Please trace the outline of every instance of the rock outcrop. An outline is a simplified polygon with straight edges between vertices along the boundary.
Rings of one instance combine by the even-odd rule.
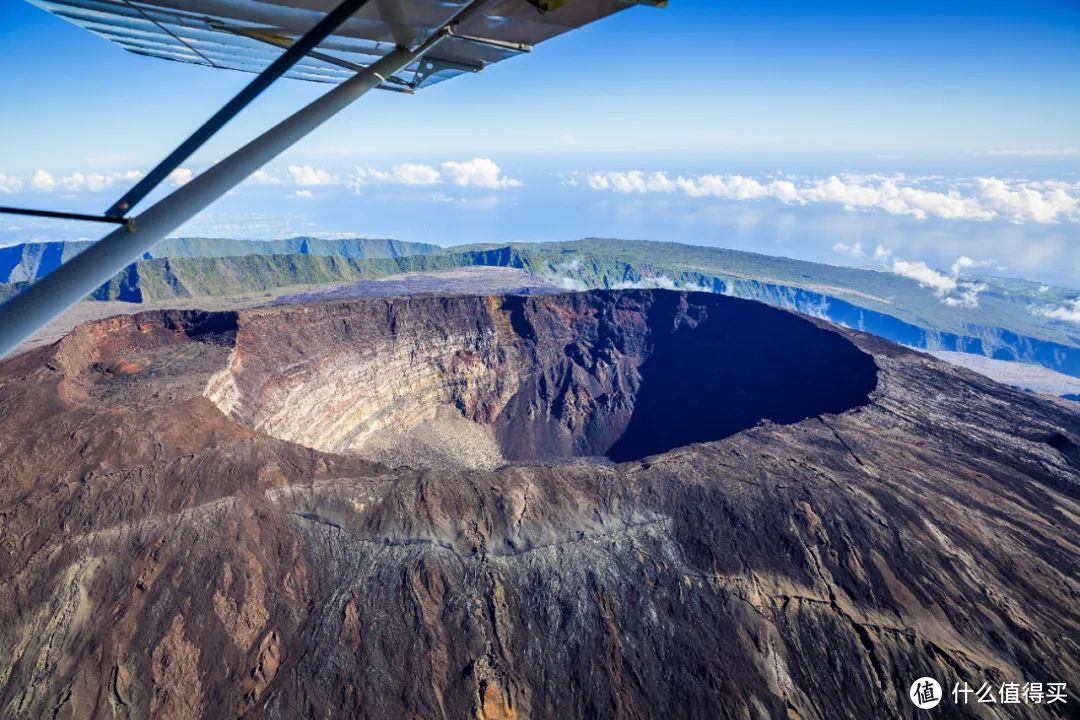
[[[943,683],[1067,682],[1079,677],[1080,413],[872,337],[751,302],[707,294],[630,291],[527,297],[400,298],[221,313],[156,312],[89,323],[55,344],[0,363],[0,715],[6,718],[218,718],[917,717],[906,693],[913,679],[928,674]],[[1068,706],[997,705],[998,717],[1037,717],[1074,711]],[[985,708],[944,703],[933,712],[943,717],[977,717]]]

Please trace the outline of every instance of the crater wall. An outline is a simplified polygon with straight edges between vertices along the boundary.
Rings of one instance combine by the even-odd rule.
[[[273,308],[242,312],[229,365],[210,380],[205,393],[223,410],[250,428],[321,450],[375,454],[385,461],[424,464],[424,456],[438,456],[438,463],[468,466],[562,461],[573,458],[635,459],[690,443],[720,439],[766,420],[787,424],[823,413],[839,413],[865,403],[877,382],[875,362],[841,334],[799,316],[755,303],[717,295],[660,291],[599,291],[551,296],[400,298]]]

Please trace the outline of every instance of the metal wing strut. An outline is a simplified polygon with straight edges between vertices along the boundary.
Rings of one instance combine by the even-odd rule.
[[[417,60],[451,34],[454,21],[487,0],[473,0],[457,11],[443,26],[414,48],[399,47],[235,152],[152,206],[125,226],[117,229],[29,287],[0,307],[0,357],[9,353],[33,333],[107,281],[116,273],[139,258],[156,243],[268,162],[366,93]],[[370,0],[348,0],[346,5],[354,9]],[[187,151],[190,142],[181,146],[171,158]]]

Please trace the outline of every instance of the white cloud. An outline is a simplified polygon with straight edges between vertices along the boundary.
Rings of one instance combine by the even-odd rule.
[[[673,279],[663,274],[653,276],[644,276],[637,281],[629,280],[617,282],[611,286],[614,289],[655,288],[673,290],[679,289],[679,283]]]
[[[795,182],[779,179],[764,181],[741,175],[670,176],[665,173],[634,170],[626,172],[595,172],[579,176],[570,175],[564,182],[567,186],[629,194],[678,193],[695,198],[714,198],[737,201],[749,201],[770,198],[786,204],[834,204],[849,210],[874,210],[921,219],[933,218],[978,221],[1004,219],[1014,222],[1054,223],[1064,220],[1080,221],[1080,186],[1061,181],[1009,181],[996,178],[975,178],[972,182],[931,183],[939,178],[907,178],[902,175],[852,174]]]
[[[624,173],[593,173],[587,176],[586,181],[589,187],[595,190],[612,190],[623,193],[651,193],[655,192],[668,193],[674,192],[680,188],[663,173],[657,173],[647,174],[640,171],[632,171]],[[688,194],[693,195],[693,188],[681,188]]]
[[[442,179],[441,172],[431,165],[405,163],[395,165],[388,171],[372,168],[357,167],[355,173],[349,180],[349,186],[358,191],[362,186],[370,183],[385,184],[396,184],[416,186],[434,185],[440,183]]]
[[[98,192],[108,188],[111,184],[110,179],[103,174],[99,173],[86,173],[76,172],[60,179],[66,190],[76,191],[87,190],[93,192]]]
[[[888,270],[896,274],[913,279],[922,286],[930,289],[939,300],[950,307],[975,308],[979,307],[979,295],[988,288],[987,284],[961,279],[964,269],[994,265],[994,260],[976,260],[966,256],[961,256],[952,264],[949,275],[936,270],[923,261],[910,261],[899,258],[893,259],[893,252],[879,244],[874,253],[875,259],[885,262]]]
[[[504,175],[499,165],[486,157],[463,161],[447,161],[438,166],[427,164],[403,163],[395,165],[388,170],[360,167],[351,175],[343,177],[330,170],[306,164],[289,165],[284,174],[262,169],[251,174],[245,182],[255,185],[279,186],[285,184],[300,188],[345,185],[359,192],[365,184],[395,184],[413,186],[451,185],[490,189],[502,189],[522,186],[522,182]],[[68,175],[59,176],[40,168],[28,178],[0,174],[0,193],[18,193],[27,183],[37,191],[48,192],[63,190],[72,192],[87,191],[96,192],[118,185],[131,183],[143,177],[143,173],[136,170],[104,173],[100,172],[74,172]],[[168,175],[170,183],[179,188],[193,179],[195,174],[191,168],[178,168]]]
[[[681,281],[676,280],[664,274],[644,275],[636,280],[623,280],[610,285],[611,289],[619,290],[623,289],[656,288],[674,290],[681,290],[693,292],[702,292],[715,293],[714,288],[708,286],[701,282]]]
[[[308,165],[290,165],[287,169],[293,184],[304,187],[315,186],[325,186],[339,184],[340,180],[337,176],[326,170]]]
[[[47,192],[54,190],[56,186],[56,180],[52,174],[42,169],[38,169],[33,174],[30,181],[30,185],[37,190]]]
[[[392,169],[392,173],[395,179],[403,184],[412,185],[430,185],[439,183],[441,179],[441,174],[433,167],[429,165],[419,164],[406,164],[395,165]]]
[[[959,282],[959,294],[952,296],[942,298],[942,301],[947,305],[955,307],[974,308],[978,307],[979,303],[978,297],[980,293],[987,289],[988,285],[981,283],[971,283]]]
[[[20,178],[2,173],[0,173],[0,193],[10,194],[19,191],[22,186],[22,181]]]
[[[120,173],[112,173],[105,176],[103,182],[101,189],[111,188],[115,185],[127,185],[136,182],[144,177],[144,173],[137,170],[130,170]]]
[[[187,184],[193,179],[194,175],[193,171],[188,168],[181,167],[174,170],[169,174],[168,178],[177,188]]]
[[[59,185],[65,189],[73,191],[88,190],[92,192],[99,192],[120,185],[126,185],[143,178],[143,174],[135,169],[119,173],[74,173],[58,178]]]
[[[953,264],[951,268],[951,272],[954,277],[960,276],[967,269],[983,267],[992,267],[996,265],[996,261],[992,259],[980,260],[976,260],[966,256],[960,256]]]
[[[1080,297],[1067,301],[1065,306],[1049,307],[1041,307],[1033,310],[1034,314],[1053,319],[1062,320],[1078,324],[1080,324]]]
[[[680,178],[678,183],[689,190],[707,195],[738,200],[756,200],[772,195],[779,199],[783,196],[791,199],[787,202],[801,202],[801,198],[792,193],[793,184],[789,181],[777,181],[768,185],[764,185],[752,178],[741,176],[730,176],[708,175],[700,178],[696,189],[692,181],[686,181]]]
[[[469,161],[459,162],[451,161],[442,163],[441,168],[451,182],[462,187],[467,187],[471,186],[492,189],[518,187],[522,185],[520,181],[504,176],[500,167],[490,159],[484,158],[477,158]]]
[[[924,261],[908,261],[897,258],[890,266],[891,271],[896,274],[916,280],[919,284],[932,289],[938,295],[942,297],[956,289],[957,283],[955,279],[931,268]]]
[[[451,184],[461,187],[474,187],[490,189],[502,189],[521,186],[522,182],[505,176],[499,166],[492,160],[485,158],[478,158],[468,161],[447,161],[436,167],[432,165],[406,163],[394,165],[390,170],[368,167],[358,167],[346,184],[359,193],[364,186],[371,184],[393,184],[415,186],[428,186],[446,184]]]
[[[584,291],[589,289],[586,283],[579,279],[567,277],[564,276],[548,278],[564,289],[577,292]]]
[[[310,190],[302,189],[301,190],[297,190],[294,194],[295,197],[305,199],[313,198],[313,194]]]
[[[261,168],[250,175],[245,182],[255,185],[261,185],[274,186],[282,184],[282,180],[277,176]]]
[[[1037,188],[1034,184],[1010,184],[996,178],[976,178],[976,186],[981,197],[986,204],[1013,222],[1019,223],[1029,221],[1044,223],[1056,222],[1062,217],[1075,219],[1080,209],[1080,200],[1062,184],[1044,188],[1041,183]]]
[[[841,254],[849,254],[858,258],[864,257],[866,254],[860,241],[857,240],[851,244],[840,242],[833,244],[832,251]]]
[[[5,193],[19,192],[27,183],[35,190],[42,192],[50,192],[61,190],[72,192],[85,191],[97,192],[119,185],[130,184],[142,178],[144,174],[137,170],[117,171],[105,173],[97,172],[74,172],[70,174],[59,176],[44,169],[38,169],[27,179],[0,173],[0,192]]]

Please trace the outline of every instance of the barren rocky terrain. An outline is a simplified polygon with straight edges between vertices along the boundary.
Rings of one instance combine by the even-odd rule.
[[[982,374],[998,382],[1034,392],[1055,396],[1080,395],[1080,378],[1055,372],[1042,366],[994,359],[972,354],[941,351],[929,353],[938,358]]]
[[[250,291],[227,295],[171,299],[163,301],[145,300],[139,303],[111,300],[89,300],[78,303],[29,338],[18,350],[23,351],[55,342],[66,335],[76,326],[90,321],[151,310],[175,309],[213,311],[231,311],[271,304],[284,304],[325,300],[435,293],[440,294],[505,294],[527,292],[551,292],[560,290],[558,286],[537,278],[521,270],[495,267],[465,267],[451,270],[400,273],[377,279],[310,285],[288,285],[266,291]]]
[[[1080,680],[1080,413],[1069,403],[1044,400],[880,339],[756,303],[719,295],[636,290],[571,294],[376,298],[223,311],[163,310],[86,322],[57,342],[0,363],[0,716],[7,718],[896,718],[923,717],[906,698],[912,680],[928,674],[943,684]],[[1054,717],[1076,712],[1070,705],[939,705],[939,717]]]

